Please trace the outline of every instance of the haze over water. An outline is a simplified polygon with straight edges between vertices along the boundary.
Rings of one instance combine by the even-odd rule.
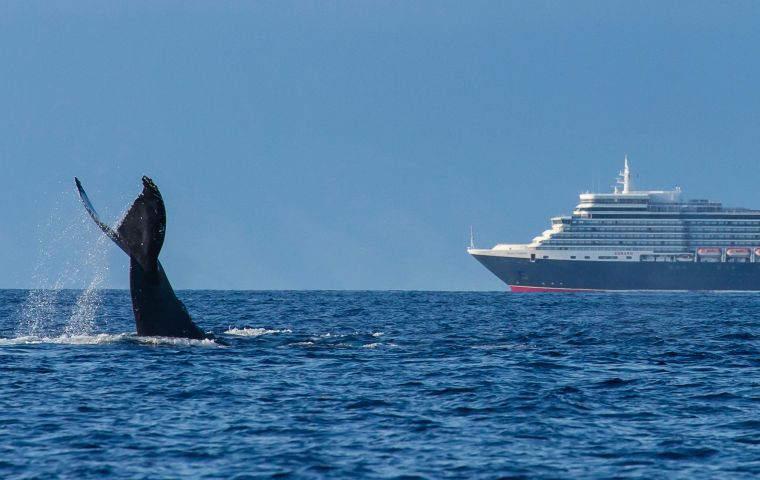
[[[198,324],[225,343],[135,337],[128,291],[99,291],[91,302],[92,320],[72,327],[83,291],[49,291],[45,308],[39,310],[39,292],[0,291],[0,476],[7,478],[248,478],[278,474],[286,478],[581,478],[613,476],[655,478],[750,478],[760,473],[758,369],[760,328],[756,319],[760,298],[751,294],[562,294],[522,295],[502,293],[179,291]],[[36,314],[41,321],[32,328],[27,320]]]

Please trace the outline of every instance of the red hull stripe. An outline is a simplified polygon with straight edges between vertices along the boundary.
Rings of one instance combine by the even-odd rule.
[[[528,292],[600,292],[604,290],[584,289],[560,288],[539,287],[529,286],[522,286],[510,285],[511,292],[519,292],[523,293]]]

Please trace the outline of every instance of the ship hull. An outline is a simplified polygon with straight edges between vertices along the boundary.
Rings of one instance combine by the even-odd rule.
[[[514,291],[522,292],[539,291],[645,291],[649,290],[738,291],[760,291],[760,262],[735,263],[731,262],[684,262],[592,261],[540,259],[532,260],[521,258],[475,254],[473,256]]]

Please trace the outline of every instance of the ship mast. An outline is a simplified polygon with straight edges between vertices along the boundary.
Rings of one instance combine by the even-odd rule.
[[[625,155],[624,160],[624,167],[623,171],[619,173],[620,178],[618,178],[617,183],[623,185],[623,189],[622,194],[629,194],[630,192],[631,180],[630,182],[631,177],[631,173],[629,168],[627,155]],[[616,193],[618,192],[617,187],[614,192]]]

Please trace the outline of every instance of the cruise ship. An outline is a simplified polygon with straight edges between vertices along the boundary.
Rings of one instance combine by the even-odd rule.
[[[638,291],[644,290],[760,291],[760,210],[723,207],[721,203],[701,199],[683,200],[680,187],[667,191],[636,191],[631,188],[631,174],[626,156],[615,189],[610,193],[583,193],[571,215],[551,218],[551,227],[528,244],[498,244],[490,249],[476,249],[472,243],[467,251],[515,292],[552,291]]]

